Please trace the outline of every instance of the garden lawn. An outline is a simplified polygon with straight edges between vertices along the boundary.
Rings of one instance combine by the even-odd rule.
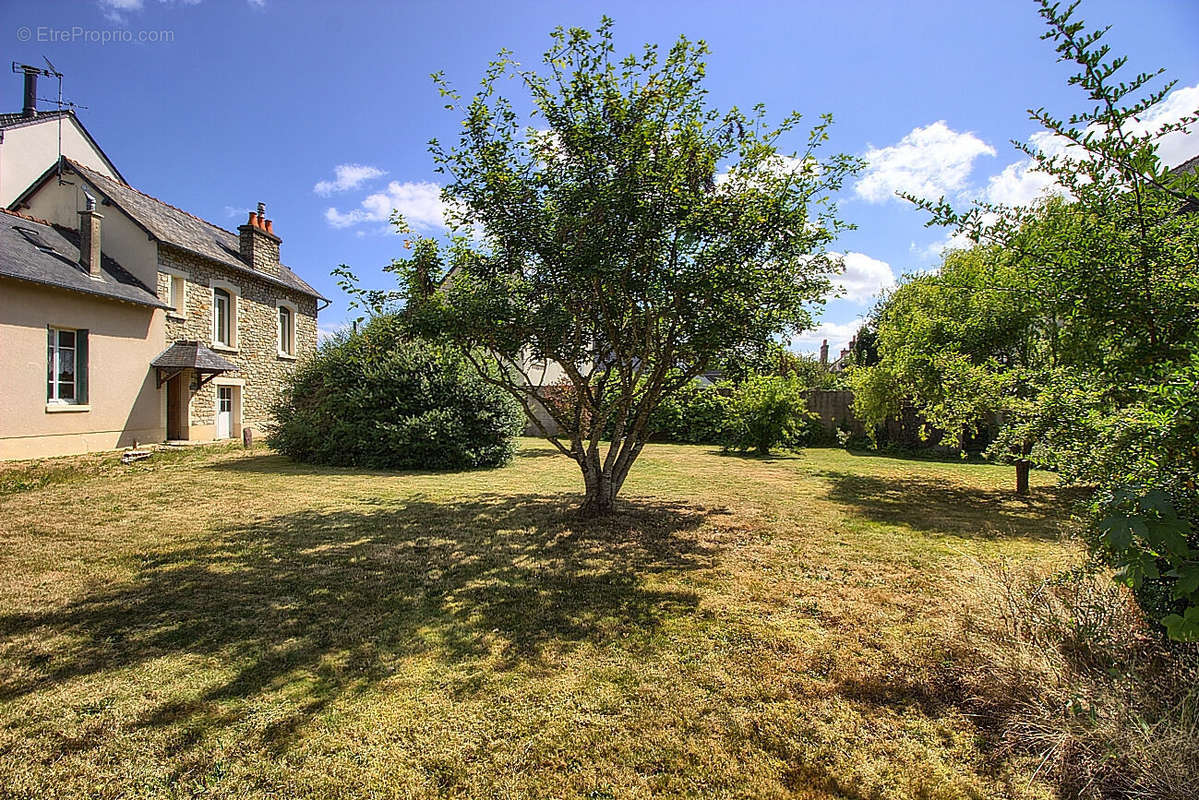
[[[829,448],[769,459],[724,456],[704,446],[649,445],[632,470],[618,515],[596,524],[572,516],[581,482],[577,467],[537,440],[524,440],[516,462],[504,469],[449,474],[372,472],[296,465],[263,449],[201,448],[123,468],[110,454],[0,469],[0,795],[6,798],[276,797],[281,798],[497,797],[1026,798],[1051,796],[1035,776],[1037,761],[1003,754],[948,677],[967,616],[988,613],[977,586],[989,563],[1001,559],[1053,569],[1075,564],[1079,553],[1058,535],[1070,501],[1041,474],[1027,503],[1011,496],[1012,468],[856,455]]]

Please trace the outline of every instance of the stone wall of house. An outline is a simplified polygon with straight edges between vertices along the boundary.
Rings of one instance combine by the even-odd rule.
[[[158,276],[158,295],[167,303],[170,296],[170,271],[185,274],[186,314],[182,317],[168,313],[166,323],[167,344],[182,340],[197,340],[241,368],[222,377],[241,378],[241,425],[261,429],[270,419],[269,410],[283,383],[299,362],[314,355],[317,344],[316,299],[266,280],[227,268],[218,263],[160,243],[158,257],[160,269]],[[213,346],[213,309],[212,284],[214,280],[227,282],[237,288],[235,349],[231,351]],[[295,306],[295,359],[278,355],[277,306],[279,300],[288,301]],[[189,419],[190,425],[214,425],[216,412],[216,385],[208,382],[192,396]]]

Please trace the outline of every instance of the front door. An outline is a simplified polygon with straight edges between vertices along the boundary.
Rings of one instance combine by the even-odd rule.
[[[167,438],[171,440],[184,440],[188,438],[187,424],[187,416],[188,408],[186,396],[189,383],[182,374],[173,376],[166,384],[167,392]]]
[[[228,386],[218,386],[217,439],[227,439],[232,436],[233,422],[233,388]]]

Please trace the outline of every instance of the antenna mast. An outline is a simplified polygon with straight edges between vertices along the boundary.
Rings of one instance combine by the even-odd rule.
[[[79,105],[73,102],[63,100],[62,82],[64,76],[53,64],[49,59],[43,56],[43,61],[48,65],[44,68],[13,62],[11,66],[14,73],[27,73],[32,72],[45,77],[51,77],[57,79],[57,98],[34,98],[40,102],[54,103],[59,112],[65,110],[84,109],[88,107]],[[58,153],[57,166],[58,179],[60,184],[64,182],[62,178],[62,119],[63,115],[59,113],[57,121],[57,149]]]

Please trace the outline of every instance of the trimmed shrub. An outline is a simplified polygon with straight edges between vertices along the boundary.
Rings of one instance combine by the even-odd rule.
[[[805,385],[799,379],[776,376],[752,376],[737,386],[732,398],[732,418],[726,432],[725,449],[743,452],[753,449],[764,456],[774,448],[794,449],[806,443],[818,428],[818,418],[807,409]]]
[[[320,464],[392,469],[458,469],[499,466],[509,461],[515,452],[514,438],[523,428],[523,417],[513,400],[481,379],[464,359],[436,345],[402,336],[395,317],[377,317],[359,333],[339,335],[321,346],[313,359],[299,367],[272,410],[276,419],[267,438],[272,447],[294,460]]]

